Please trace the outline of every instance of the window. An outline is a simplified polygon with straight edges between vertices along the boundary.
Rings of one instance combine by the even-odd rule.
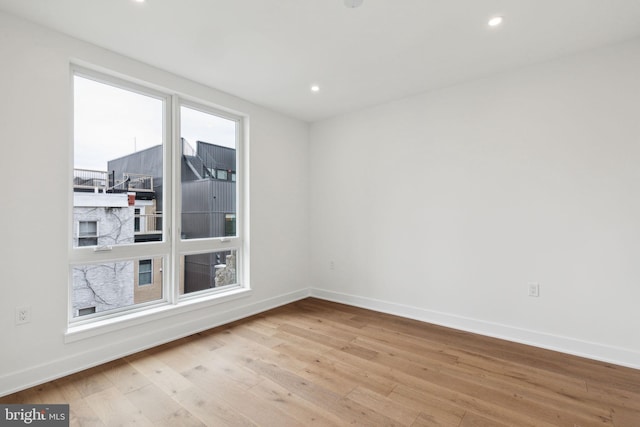
[[[77,246],[97,246],[98,244],[97,221],[79,221],[78,226],[78,242]]]
[[[94,314],[96,311],[96,307],[86,307],[88,308],[83,308],[78,310],[78,316],[85,316],[90,314]]]
[[[146,260],[140,260],[138,266],[138,284],[139,286],[152,284],[153,280],[152,279],[152,262],[151,258]]]
[[[227,180],[227,171],[225,170],[217,170],[217,179],[222,180]]]
[[[236,117],[223,114],[205,106],[188,102],[182,102],[180,108],[180,134],[183,154],[182,158],[180,218],[181,224],[181,246],[184,250],[183,267],[184,283],[181,289],[182,295],[194,294],[205,290],[239,283],[236,273],[236,262],[241,261],[240,238],[235,231],[235,219],[233,234],[228,233],[228,222],[227,215],[231,214],[235,218],[238,211],[238,184],[228,180],[228,170],[238,170],[238,143],[240,139],[240,120]],[[210,170],[215,170],[215,180],[183,173],[199,169],[195,165],[201,163]],[[225,263],[227,256],[231,256],[234,265],[226,270],[225,274],[229,276],[229,271],[233,269],[233,281],[228,276],[225,281],[215,280],[221,275],[216,267]],[[201,248],[203,239],[208,240],[208,249],[216,249],[212,252],[199,250],[195,254],[191,249]]]
[[[187,294],[215,288],[222,288],[232,286],[237,284],[236,262],[236,250],[228,251],[214,252],[191,255],[184,256],[184,289],[181,289],[181,294]]]
[[[140,215],[141,211],[140,208],[135,208],[134,211],[134,232],[140,232]]]
[[[236,225],[236,218],[241,218],[241,201],[242,165],[239,161],[242,137],[241,117],[222,112],[210,106],[79,67],[73,67],[74,117],[74,155],[72,216],[79,226],[70,257],[70,323],[111,318],[132,310],[141,312],[159,305],[178,305],[185,299],[217,297],[227,290],[242,288],[243,241]],[[229,180],[228,173],[236,170],[238,180]],[[172,114],[174,104],[179,114]],[[97,220],[86,221],[87,215]],[[89,306],[94,312],[85,312]]]
[[[236,234],[236,215],[234,214],[226,214],[225,217],[225,236],[235,236]]]

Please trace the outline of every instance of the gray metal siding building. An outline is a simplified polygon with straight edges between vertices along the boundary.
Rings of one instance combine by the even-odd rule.
[[[182,218],[181,235],[183,239],[215,237],[222,237],[230,233],[229,220],[233,218],[233,230],[235,230],[236,198],[236,149],[198,141],[195,150],[184,140],[182,140],[181,178],[182,182]],[[163,210],[163,163],[162,146],[158,145],[108,162],[108,172],[120,180],[125,174],[142,174],[152,176],[157,208],[159,212]],[[226,253],[213,253],[187,256],[185,262],[185,293],[211,288],[214,284],[214,266],[224,261]]]

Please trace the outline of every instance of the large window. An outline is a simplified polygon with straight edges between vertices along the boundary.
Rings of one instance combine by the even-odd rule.
[[[243,261],[242,240],[235,220],[241,218],[239,199],[241,176],[240,151],[242,138],[240,117],[221,112],[207,105],[74,66],[73,70],[74,112],[74,153],[72,218],[75,224],[70,263],[70,322],[86,322],[161,305],[177,305],[184,299],[207,298],[224,295],[225,291],[242,287],[240,266]]]

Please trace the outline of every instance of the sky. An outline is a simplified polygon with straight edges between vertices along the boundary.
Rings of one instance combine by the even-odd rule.
[[[163,143],[163,101],[159,99],[118,88],[78,76],[74,76],[74,168],[107,171],[107,161]],[[194,149],[197,140],[235,148],[236,122],[182,106],[180,110],[181,122],[181,136],[186,139]]]

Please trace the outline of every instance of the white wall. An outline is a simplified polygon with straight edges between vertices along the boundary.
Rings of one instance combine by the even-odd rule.
[[[640,116],[640,40],[617,45],[405,99],[313,124],[310,136],[311,271],[314,295],[599,359],[640,368]],[[540,283],[540,298],[527,297],[529,282]]]
[[[236,98],[99,48],[0,13],[0,91],[2,98],[0,105],[0,181],[3,191],[0,215],[1,238],[0,275],[0,395],[202,329],[303,297],[308,294],[308,170],[308,125]],[[107,334],[103,336],[65,344],[63,337],[66,330],[68,279],[67,245],[72,233],[68,228],[71,203],[69,191],[72,141],[69,66],[71,60],[79,60],[250,115],[251,261],[252,296],[220,305]],[[30,324],[14,326],[14,309],[20,306],[32,306],[32,320]]]
[[[306,124],[138,62],[0,13],[0,86],[3,100],[0,104],[0,180],[2,187],[0,270],[0,395],[307,295],[310,247],[313,295],[633,366],[640,367],[640,309],[640,140],[640,40],[410,98],[317,123],[310,130]],[[248,114],[250,118],[251,250],[251,296],[206,309],[71,343],[65,343],[68,282],[67,242],[69,238],[71,121],[69,63],[73,58]],[[14,309],[25,305],[32,306],[32,323],[14,326]],[[541,298],[527,297],[527,283],[540,282]]]

